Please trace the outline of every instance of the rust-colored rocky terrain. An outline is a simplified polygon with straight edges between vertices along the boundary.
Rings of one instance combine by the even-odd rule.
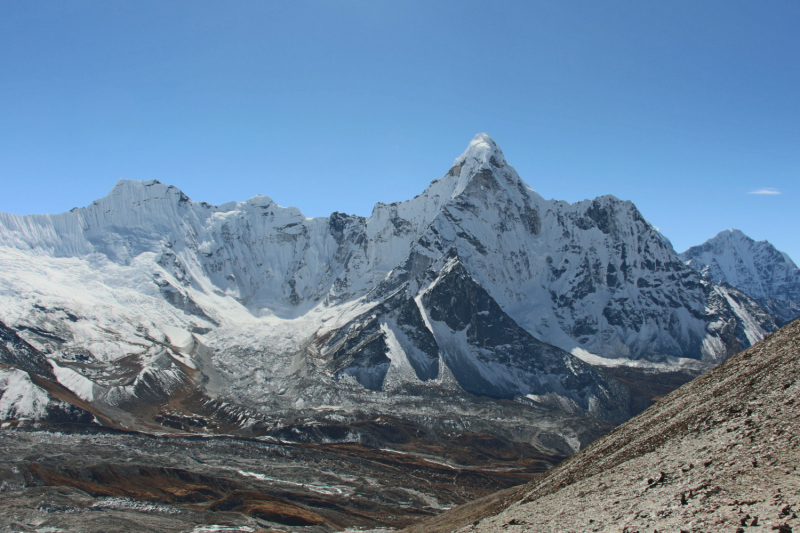
[[[350,528],[398,528],[486,494],[529,481],[563,459],[564,455],[545,455],[530,446],[486,434],[453,433],[449,435],[434,435],[399,419],[384,418],[342,426],[372,436],[372,444],[288,442],[272,437],[266,439],[184,434],[152,435],[91,426],[62,426],[28,422],[6,423],[0,431],[0,531],[165,532],[218,530],[247,532],[269,527],[284,531],[330,532]],[[298,425],[294,430],[334,431],[330,428],[304,428]],[[394,450],[377,446],[390,440]]]

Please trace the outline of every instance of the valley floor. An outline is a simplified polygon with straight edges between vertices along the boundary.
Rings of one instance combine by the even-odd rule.
[[[14,427],[8,423],[0,432],[0,524],[0,532],[122,532],[254,531],[268,526],[282,531],[325,532],[347,529],[398,528],[496,490],[528,481],[564,457],[537,455],[532,451],[493,459],[479,450],[504,447],[500,441],[476,435],[463,446],[471,449],[459,457],[479,464],[468,466],[431,453],[434,449],[419,441],[399,452],[356,444],[306,444],[227,437],[203,437],[195,435],[152,435],[86,428],[74,430]],[[457,444],[447,452],[457,453]]]

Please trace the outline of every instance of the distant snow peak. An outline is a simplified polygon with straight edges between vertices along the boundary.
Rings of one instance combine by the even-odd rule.
[[[744,242],[748,245],[757,242],[742,232],[741,230],[733,228],[728,228],[720,232],[707,242],[725,242],[723,246],[727,245],[727,241],[735,240]]]
[[[274,204],[274,201],[270,197],[258,194],[244,202],[252,207],[257,207],[266,208]]]
[[[155,179],[147,180],[141,180],[119,179],[112,189],[110,194],[118,194],[132,190],[143,190],[150,187],[155,187],[158,189],[169,187]]]
[[[779,251],[768,241],[755,241],[736,228],[722,231],[701,245],[692,247],[681,254],[681,259],[697,270],[705,273],[706,277],[717,283],[725,282],[742,290],[755,298],[800,299],[800,271],[787,255]]]
[[[778,316],[784,321],[790,321],[800,315],[800,270],[786,254],[778,250],[766,240],[756,241],[737,229],[727,229],[700,245],[692,247],[680,254],[682,260],[714,283],[726,283],[741,290],[756,300],[773,314]]]

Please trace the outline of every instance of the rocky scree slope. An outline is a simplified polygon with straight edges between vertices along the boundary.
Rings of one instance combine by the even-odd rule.
[[[544,407],[613,420],[626,418],[626,388],[600,375],[570,354],[594,354],[600,357],[674,362],[681,358],[716,364],[777,328],[773,318],[751,298],[731,286],[715,285],[681,262],[667,240],[644,219],[632,203],[608,196],[571,204],[542,198],[521,180],[490,136],[479,134],[444,177],[434,180],[422,194],[405,202],[376,205],[370,218],[339,214],[307,220],[298,209],[281,207],[265,196],[216,206],[191,200],[178,189],[153,181],[120,181],[106,198],[64,214],[20,216],[0,213],[0,319],[50,359],[87,379],[83,392],[90,401],[134,414],[125,423],[156,415],[152,406],[194,386],[202,397],[186,410],[216,402],[233,429],[250,432],[256,420],[233,404],[264,411],[375,405],[378,411],[398,400],[394,390],[416,391],[420,398],[456,390],[525,401]]]
[[[681,259],[688,265],[701,273],[705,278],[717,284],[727,284],[737,288],[758,301],[760,305],[778,318],[781,324],[789,322],[800,316],[800,271],[788,255],[778,250],[768,241],[755,241],[738,230],[730,229],[721,232],[701,245],[692,247],[680,254]]]
[[[800,457],[800,411],[797,404],[800,393],[800,321],[796,321],[669,395],[663,400],[550,471],[545,477],[466,512],[438,516],[435,523],[422,523],[407,531],[518,532],[580,531],[790,531],[800,526],[800,479],[797,468]]]

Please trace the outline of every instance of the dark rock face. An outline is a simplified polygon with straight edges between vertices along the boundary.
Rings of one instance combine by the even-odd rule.
[[[623,420],[630,416],[628,391],[625,386],[596,372],[588,365],[564,351],[536,339],[513,321],[472,277],[453,251],[420,276],[405,284],[382,303],[338,330],[331,336],[318,338],[315,349],[326,358],[330,372],[337,376],[352,375],[366,388],[377,389],[383,386],[393,356],[407,358],[408,367],[414,371],[402,377],[405,383],[425,382],[451,373],[460,388],[472,394],[507,399],[532,395],[531,403],[577,411],[608,420]]]
[[[611,234],[617,231],[616,217],[613,204],[604,207],[598,200],[594,200],[586,212],[586,216],[590,218],[595,224],[598,229],[605,234]]]
[[[328,367],[337,377],[345,374],[354,376],[364,387],[374,390],[381,389],[391,361],[386,355],[388,348],[385,335],[381,329],[381,324],[376,315],[371,314],[352,324],[332,339],[335,349]]]
[[[0,419],[35,418],[48,424],[96,424],[96,418],[92,408],[58,383],[47,357],[23,339],[12,329],[0,322],[0,396],[3,406]]]
[[[207,315],[203,309],[189,296],[185,292],[169,283],[164,277],[157,277],[153,280],[158,287],[160,293],[165,300],[175,307],[190,315],[196,316],[205,320],[214,325],[220,325],[217,321]]]
[[[403,291],[398,291],[382,303],[338,330],[332,337],[318,340],[318,348],[328,360],[328,368],[337,378],[344,374],[354,376],[363,386],[375,390],[381,389],[391,361],[387,355],[390,349],[386,338],[391,334],[392,342],[398,342],[418,381],[428,381],[439,376],[439,362],[438,347],[432,334],[427,328],[416,302]]]
[[[19,336],[16,331],[9,328],[0,321],[0,364],[12,365],[29,372],[43,376],[52,377],[52,369],[48,360],[41,352],[33,347]]]

